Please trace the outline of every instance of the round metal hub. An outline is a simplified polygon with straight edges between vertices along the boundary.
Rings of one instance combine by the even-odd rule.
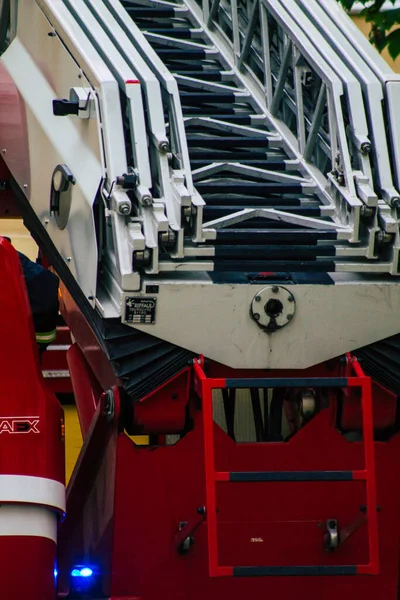
[[[295,313],[296,307],[295,299],[292,293],[286,288],[279,286],[268,286],[257,293],[251,304],[251,315],[258,325],[269,332],[275,331],[287,325],[293,318]]]

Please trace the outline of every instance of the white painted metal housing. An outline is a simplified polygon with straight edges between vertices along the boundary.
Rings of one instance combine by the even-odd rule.
[[[400,332],[399,251],[400,122],[397,113],[400,78],[392,73],[333,0],[185,0],[177,1],[137,0],[135,7],[153,10],[169,8],[189,28],[189,38],[175,38],[130,17],[118,0],[12,0],[11,41],[0,62],[1,100],[4,106],[13,97],[14,115],[9,127],[0,129],[0,146],[10,171],[90,304],[105,318],[118,317],[135,328],[237,368],[303,368]],[[218,273],[223,238],[230,231],[251,231],[251,222],[271,223],[268,235],[280,226],[294,236],[303,227],[310,235],[325,234],[317,243],[315,270],[324,262],[324,251],[333,257],[328,270],[335,285],[290,282],[297,309],[292,321],[274,334],[261,329],[250,313],[251,302],[266,283],[250,281],[238,258],[239,283]],[[236,143],[239,138],[257,147],[265,143],[267,160],[281,160],[281,171],[234,157],[192,161],[193,139],[201,144],[211,135]],[[66,165],[75,178],[69,189],[71,210],[63,229],[49,206],[52,175],[58,165]],[[176,68],[175,75],[160,58],[199,52],[220,72],[208,80]],[[274,185],[297,189],[281,202],[278,192],[271,193],[279,206],[248,200],[239,206],[235,185],[250,186],[255,182],[263,189]],[[155,322],[137,323],[126,319],[127,302],[133,298],[150,299],[157,293]],[[221,112],[196,108],[194,95],[227,95],[231,100],[220,106],[239,105],[239,119],[231,121]],[[53,100],[80,98],[79,113],[61,117],[53,115]],[[210,213],[214,198],[206,191],[214,186],[221,197],[233,197],[231,211]],[[254,244],[254,259],[258,266],[263,259],[260,244]],[[206,145],[200,159],[215,150]],[[187,111],[187,97],[197,110]],[[235,252],[235,239],[227,250]]]

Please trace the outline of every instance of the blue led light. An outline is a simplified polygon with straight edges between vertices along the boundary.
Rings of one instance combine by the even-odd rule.
[[[80,577],[87,578],[92,576],[93,575],[93,571],[91,568],[87,567],[84,567],[80,568],[74,568],[71,572],[71,576],[74,577]]]
[[[93,570],[90,568],[86,567],[82,569],[81,568],[80,575],[83,577],[91,577],[93,574]]]
[[[54,568],[54,577],[56,580],[58,576],[58,572],[56,568]]]

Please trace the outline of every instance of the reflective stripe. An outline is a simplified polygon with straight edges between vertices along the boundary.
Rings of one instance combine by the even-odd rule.
[[[32,537],[42,537],[50,539],[55,543],[57,542],[57,516],[55,512],[41,506],[23,505],[20,504],[16,505],[2,505],[0,508],[0,538],[5,536]]]
[[[65,512],[66,507],[65,490],[65,486],[61,483],[57,481],[40,477],[13,475],[0,475],[0,504],[4,502],[36,504],[53,508]]]
[[[55,340],[56,338],[56,329],[55,329],[50,332],[36,332],[36,341],[39,343],[49,343]]]

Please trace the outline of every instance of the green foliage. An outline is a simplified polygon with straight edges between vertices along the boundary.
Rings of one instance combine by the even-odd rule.
[[[380,52],[386,47],[390,55],[393,59],[400,55],[400,8],[395,8],[396,0],[389,0],[394,7],[383,11],[381,9],[386,0],[359,0],[365,6],[360,15],[369,23],[371,23],[370,40],[377,48]],[[349,12],[357,0],[338,0],[343,7]]]

